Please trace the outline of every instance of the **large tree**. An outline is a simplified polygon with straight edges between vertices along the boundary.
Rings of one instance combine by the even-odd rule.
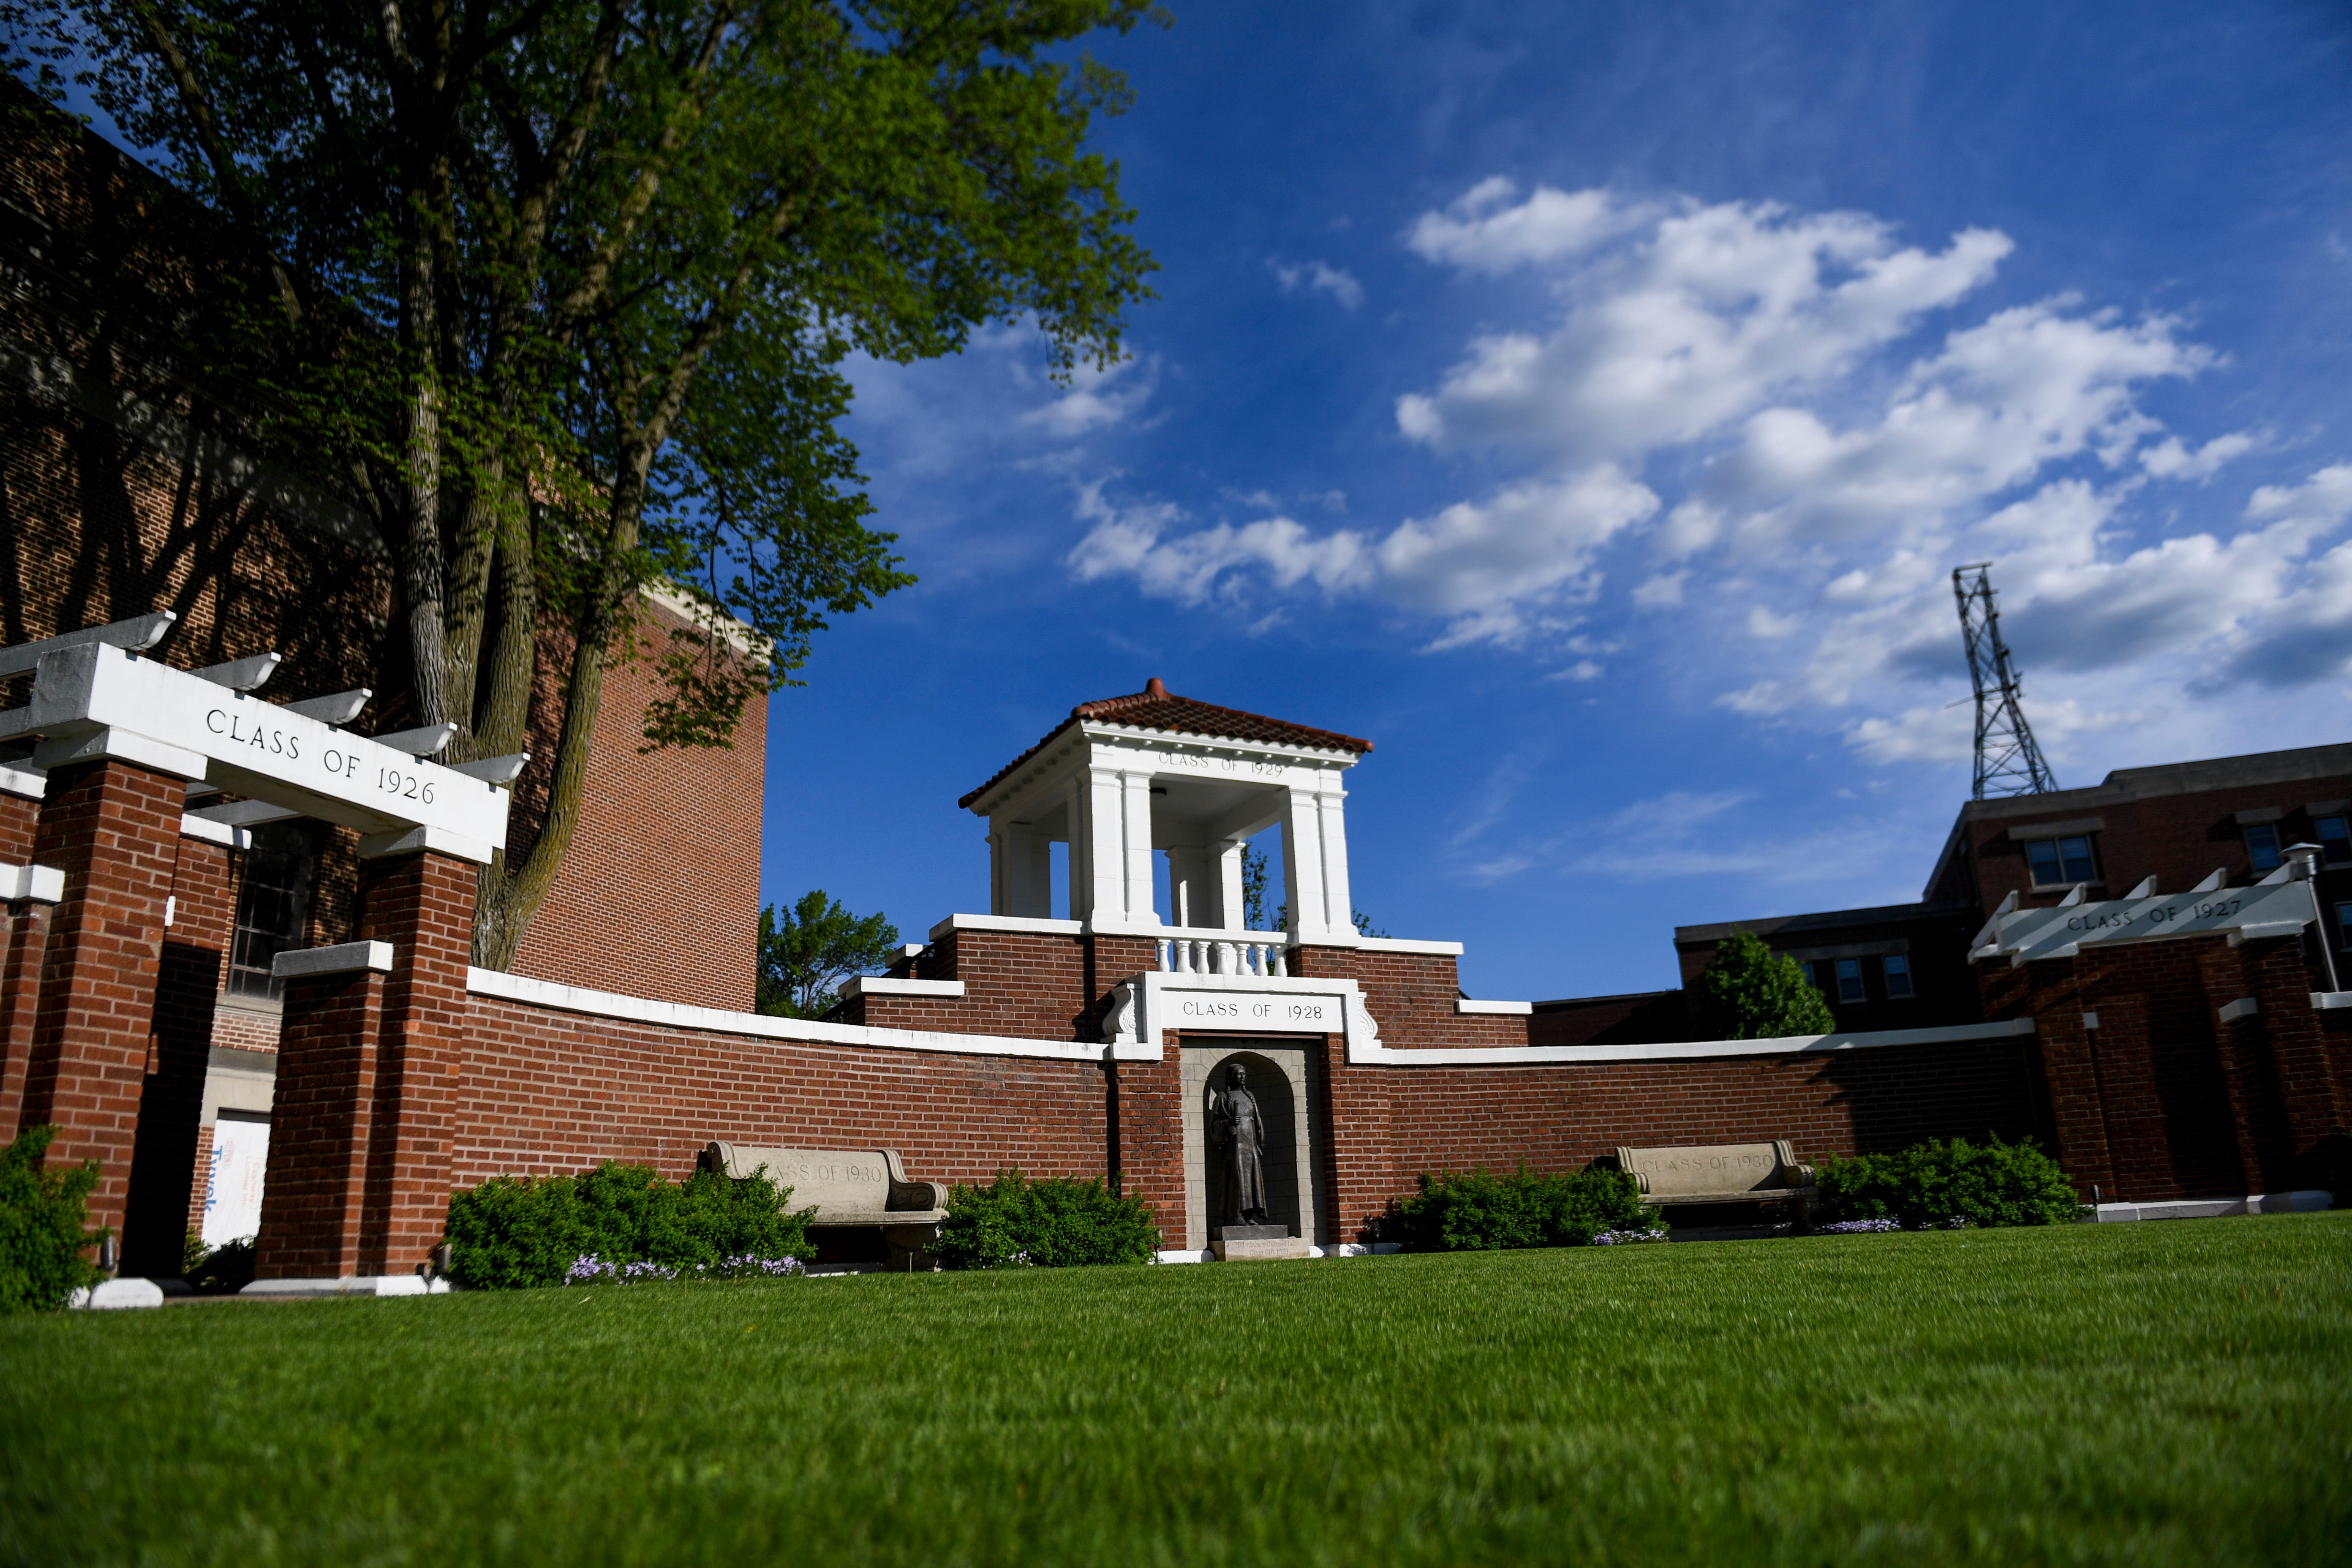
[[[537,836],[481,874],[475,962],[506,967],[572,840],[607,665],[617,657],[654,658],[667,683],[646,726],[646,745],[726,744],[750,696],[789,682],[824,621],[910,581],[868,518],[854,450],[835,427],[851,397],[840,365],[852,352],[898,362],[956,352],[982,321],[1034,319],[1061,369],[1116,359],[1123,310],[1150,292],[1113,165],[1086,149],[1091,118],[1125,107],[1125,82],[1067,45],[1154,15],[1143,0],[0,0],[13,69],[58,95],[70,79],[226,222],[243,289],[193,329],[183,353],[244,386],[252,440],[310,463],[372,512],[393,552],[414,722],[455,724],[451,761],[524,751],[536,684],[561,694],[561,721]],[[645,647],[633,607],[658,582],[688,595],[703,627]],[[768,638],[767,658],[729,654],[728,615]]]

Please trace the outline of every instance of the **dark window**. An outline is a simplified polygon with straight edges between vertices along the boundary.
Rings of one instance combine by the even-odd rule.
[[[1842,1003],[1859,1003],[1864,1001],[1866,996],[1860,959],[1840,959],[1835,962],[1838,1001]]]
[[[2088,836],[2070,836],[2053,839],[2030,841],[2026,847],[2035,885],[2052,885],[2090,881],[2096,876]]]
[[[1883,961],[1883,971],[1886,995],[1891,999],[1909,998],[1915,995],[1906,956],[1897,954],[1885,956]]]
[[[252,829],[251,847],[245,853],[229,966],[228,990],[236,995],[279,999],[283,987],[270,972],[277,952],[300,945],[303,937],[311,857],[308,832],[295,824],[276,824]]]
[[[2276,868],[2282,864],[2278,831],[2275,824],[2250,824],[2244,826],[2242,830],[2252,868],[2259,872],[2266,872]]]
[[[2324,863],[2331,865],[2352,862],[2352,829],[2347,829],[2347,818],[2339,816],[2317,818],[2315,824],[2318,844],[2322,847]]]
[[[2352,902],[2336,904],[2335,909],[2340,946],[2352,950]]]

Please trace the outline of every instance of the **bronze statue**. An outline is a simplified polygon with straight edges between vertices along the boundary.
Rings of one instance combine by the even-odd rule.
[[[1244,1068],[1238,1062],[1227,1066],[1225,1087],[1216,1091],[1211,1104],[1211,1137],[1223,1150],[1226,1182],[1224,1211],[1244,1225],[1268,1225],[1262,1155],[1265,1142],[1265,1125],[1256,1100],[1247,1087]]]

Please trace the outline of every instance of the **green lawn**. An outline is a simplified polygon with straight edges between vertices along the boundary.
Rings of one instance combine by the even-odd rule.
[[[2002,1232],[1840,1237],[1316,1262],[658,1286],[289,1305],[236,1302],[0,1321],[0,1561],[33,1563],[1668,1563],[1690,1568],[1980,1561],[2322,1563],[2352,1561],[2352,1213]]]

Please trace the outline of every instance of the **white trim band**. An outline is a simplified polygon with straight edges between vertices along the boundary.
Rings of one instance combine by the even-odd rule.
[[[1347,1057],[1351,1064],[1404,1067],[1533,1067],[1629,1061],[1689,1059],[1748,1056],[1798,1055],[1920,1044],[1969,1044],[2034,1035],[2034,1021],[2029,1018],[1969,1026],[1755,1039],[1597,1046],[1448,1048],[1360,1047],[1351,1035]]]
[[[696,1031],[755,1037],[780,1042],[964,1055],[1014,1057],[1098,1064],[1106,1060],[1158,1061],[1160,1050],[1125,1040],[1109,1045],[846,1025],[744,1013],[633,997],[469,967],[468,992],[551,1009]]]
[[[1528,1016],[1532,1015],[1533,1003],[1526,1001],[1501,1001],[1457,998],[1454,1010],[1458,1016]]]

